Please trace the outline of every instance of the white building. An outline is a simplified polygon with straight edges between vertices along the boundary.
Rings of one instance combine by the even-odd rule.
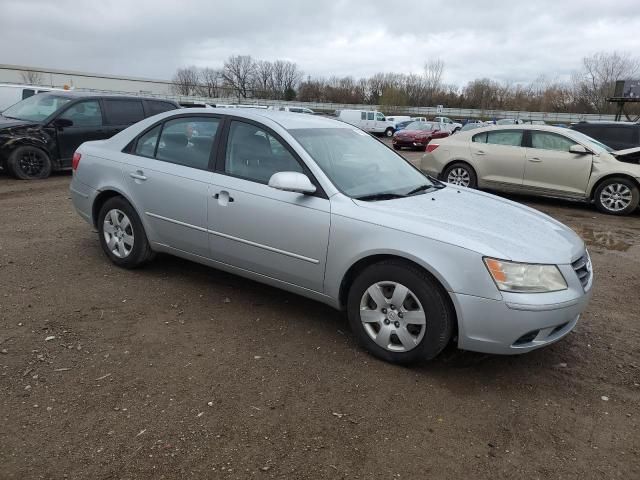
[[[33,71],[39,82],[32,82],[43,86],[80,89],[105,90],[116,92],[121,92],[156,95],[171,95],[171,82],[167,80],[161,80],[133,77],[128,77],[63,70],[26,66],[0,64],[0,83],[25,83],[25,76]]]

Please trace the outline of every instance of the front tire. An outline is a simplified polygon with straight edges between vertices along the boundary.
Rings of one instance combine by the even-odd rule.
[[[30,146],[20,146],[12,151],[7,161],[7,168],[9,173],[15,177],[22,180],[34,180],[46,178],[50,176],[52,169],[51,161],[48,154],[39,148]]]
[[[455,162],[447,167],[444,171],[442,177],[445,182],[455,185],[471,188],[477,188],[477,176],[473,168],[469,164],[462,162]]]
[[[394,131],[394,129],[390,127],[385,130],[385,136],[389,138],[393,137]]]
[[[347,306],[348,316],[351,328],[359,343],[368,351],[375,356],[391,363],[408,364],[432,359],[442,351],[451,339],[453,333],[455,317],[447,300],[446,293],[433,277],[410,263],[399,260],[387,260],[369,266],[355,279],[349,291]]]
[[[614,215],[627,215],[633,212],[638,206],[640,199],[640,193],[637,185],[632,181],[625,178],[615,177],[606,180],[599,185],[596,190],[594,196],[594,200],[597,208],[604,213]]]
[[[138,267],[149,261],[153,255],[140,219],[133,207],[123,197],[113,197],[105,202],[101,208],[98,218],[98,227],[100,242],[104,252],[113,263],[121,267],[129,269]]]

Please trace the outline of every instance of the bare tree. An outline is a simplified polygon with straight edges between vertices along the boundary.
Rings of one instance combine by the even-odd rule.
[[[271,98],[275,96],[272,88],[273,84],[273,64],[268,61],[256,61],[255,66],[255,73],[254,77],[255,87],[259,95],[266,98]]]
[[[424,86],[426,97],[426,102],[431,103],[434,97],[439,93],[442,88],[442,79],[444,71],[444,61],[440,59],[436,59],[426,62],[424,68],[425,77]]]
[[[198,93],[202,96],[214,98],[219,96],[219,90],[222,77],[221,71],[210,68],[204,68],[199,73],[199,78]]]
[[[183,95],[192,95],[197,93],[199,86],[198,80],[199,78],[199,74],[198,69],[194,66],[179,69],[176,72],[172,80],[172,89],[176,94]]]
[[[224,62],[223,75],[225,82],[236,92],[239,102],[241,98],[247,98],[252,83],[254,79],[255,67],[255,63],[251,56],[244,56],[239,55],[230,57]]]
[[[616,80],[629,79],[636,75],[640,72],[640,63],[637,58],[632,57],[627,53],[619,53],[615,51],[611,53],[601,52],[596,53],[591,56],[583,58],[583,70],[574,76],[574,86],[576,95],[580,101],[588,105],[598,113],[607,112],[610,108],[607,98],[612,96]]]
[[[22,80],[25,84],[32,85],[42,85],[43,81],[43,77],[42,73],[36,71],[29,70],[21,72],[21,76]]]

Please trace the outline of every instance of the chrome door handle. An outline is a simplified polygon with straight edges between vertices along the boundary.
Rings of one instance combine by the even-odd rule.
[[[538,157],[533,157],[528,160],[531,162],[538,163],[543,161]]]
[[[147,178],[143,173],[143,172],[139,170],[136,172],[132,172],[129,174],[131,178],[133,178],[137,180],[143,181],[147,180]]]

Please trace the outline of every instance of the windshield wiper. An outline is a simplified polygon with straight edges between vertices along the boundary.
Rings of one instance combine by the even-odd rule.
[[[406,196],[410,196],[415,195],[433,188],[439,188],[441,187],[436,187],[432,184],[425,184],[415,188],[407,193]]]
[[[435,177],[432,176],[427,174],[427,178],[433,183],[433,187],[437,189],[441,189],[446,187],[446,184]]]
[[[365,196],[355,197],[356,200],[367,201],[389,200],[392,199],[403,198],[407,195],[398,194],[394,193],[375,193],[377,194],[363,195]]]

